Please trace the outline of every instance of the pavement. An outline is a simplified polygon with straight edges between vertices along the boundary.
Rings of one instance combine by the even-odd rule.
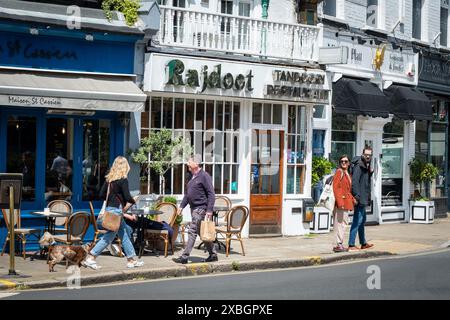
[[[241,253],[241,247],[238,241],[232,241],[230,255],[226,257],[224,249],[218,251],[219,262],[204,263],[203,259],[209,254],[203,250],[197,250],[197,244],[191,254],[190,263],[185,265],[176,264],[171,258],[180,256],[182,249],[181,245],[176,247],[174,255],[169,254],[165,259],[163,254],[157,256],[152,253],[148,253],[141,258],[146,263],[142,268],[126,269],[126,259],[112,256],[107,251],[97,258],[97,263],[103,268],[96,270],[82,267],[79,271],[81,286],[113,283],[123,281],[141,281],[147,279],[158,279],[174,277],[193,276],[222,272],[240,272],[244,271],[307,266],[333,263],[339,261],[359,259],[368,259],[382,256],[403,255],[414,253],[436,251],[450,246],[450,218],[436,219],[433,224],[388,224],[366,227],[366,237],[368,242],[374,244],[374,248],[346,253],[333,253],[331,249],[335,233],[321,234],[312,234],[303,236],[264,238],[252,238],[244,239],[245,257]],[[31,260],[16,256],[15,265],[17,276],[8,276],[9,264],[9,255],[0,256],[0,290],[18,290],[65,287],[73,283],[78,271],[70,268],[65,269],[65,263],[55,266],[55,272],[49,273],[46,260],[37,259]],[[346,233],[348,238],[349,226]]]

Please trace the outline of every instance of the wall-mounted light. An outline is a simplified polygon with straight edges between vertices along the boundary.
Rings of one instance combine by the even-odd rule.
[[[93,35],[91,34],[86,34],[85,39],[85,40],[89,41],[93,41],[94,39]]]
[[[339,37],[339,33],[337,31],[335,34],[335,37]]]
[[[30,28],[29,30],[30,34],[35,35],[39,35],[39,31],[38,29],[33,27],[34,28]]]
[[[360,37],[357,38],[358,44],[362,45],[366,43],[367,41]]]
[[[121,126],[125,128],[128,127],[130,120],[130,114],[127,112],[122,112],[119,116],[119,121]]]
[[[375,39],[374,40],[375,45],[377,45],[377,46],[381,44],[383,42],[381,40]]]
[[[66,131],[64,126],[62,129],[62,134],[65,135]]]
[[[393,50],[398,50],[396,49],[402,48],[400,46],[395,43],[391,43]]]

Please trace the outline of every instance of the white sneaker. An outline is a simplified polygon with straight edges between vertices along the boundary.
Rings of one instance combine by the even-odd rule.
[[[87,258],[84,263],[85,266],[88,267],[89,267],[95,270],[100,269],[101,267],[97,265],[96,261],[95,260],[91,258]]]
[[[127,268],[131,268],[140,267],[144,265],[144,262],[142,261],[134,260],[127,263]]]
[[[111,254],[113,256],[119,257],[120,253],[120,249],[118,245],[116,244],[110,244],[108,247]]]

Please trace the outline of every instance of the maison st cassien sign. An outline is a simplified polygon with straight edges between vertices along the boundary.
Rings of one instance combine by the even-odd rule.
[[[309,69],[290,69],[266,65],[199,58],[192,58],[152,53],[146,56],[147,62],[146,72],[144,78],[144,90],[154,92],[167,92],[230,97],[236,97],[256,99],[299,101],[313,103],[328,103],[328,84],[325,72],[321,70]]]

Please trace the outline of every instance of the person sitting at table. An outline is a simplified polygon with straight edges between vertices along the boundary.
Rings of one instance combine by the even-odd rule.
[[[101,190],[100,195],[103,199],[108,194],[106,201],[106,211],[115,213],[122,216],[121,222],[118,232],[108,231],[98,242],[90,252],[85,262],[85,265],[94,269],[98,268],[97,264],[95,260],[102,252],[106,248],[110,245],[117,235],[122,241],[123,249],[128,261],[127,266],[129,268],[144,266],[144,262],[135,259],[136,253],[130,238],[129,228],[123,218],[131,220],[136,220],[135,216],[125,213],[131,205],[135,204],[135,200],[130,194],[127,176],[130,170],[130,167],[126,158],[118,156],[114,161],[110,171],[106,176],[106,180]],[[101,229],[101,217],[99,217],[98,225]],[[109,185],[109,194],[108,192]]]
[[[168,231],[169,239],[171,239],[173,235],[173,228],[165,221],[160,222],[152,219],[148,216],[144,218],[144,229],[161,230],[166,230]],[[127,219],[126,222],[129,227],[129,235],[130,239],[133,239],[132,235],[135,229],[139,228],[139,222],[135,220],[131,220]]]

